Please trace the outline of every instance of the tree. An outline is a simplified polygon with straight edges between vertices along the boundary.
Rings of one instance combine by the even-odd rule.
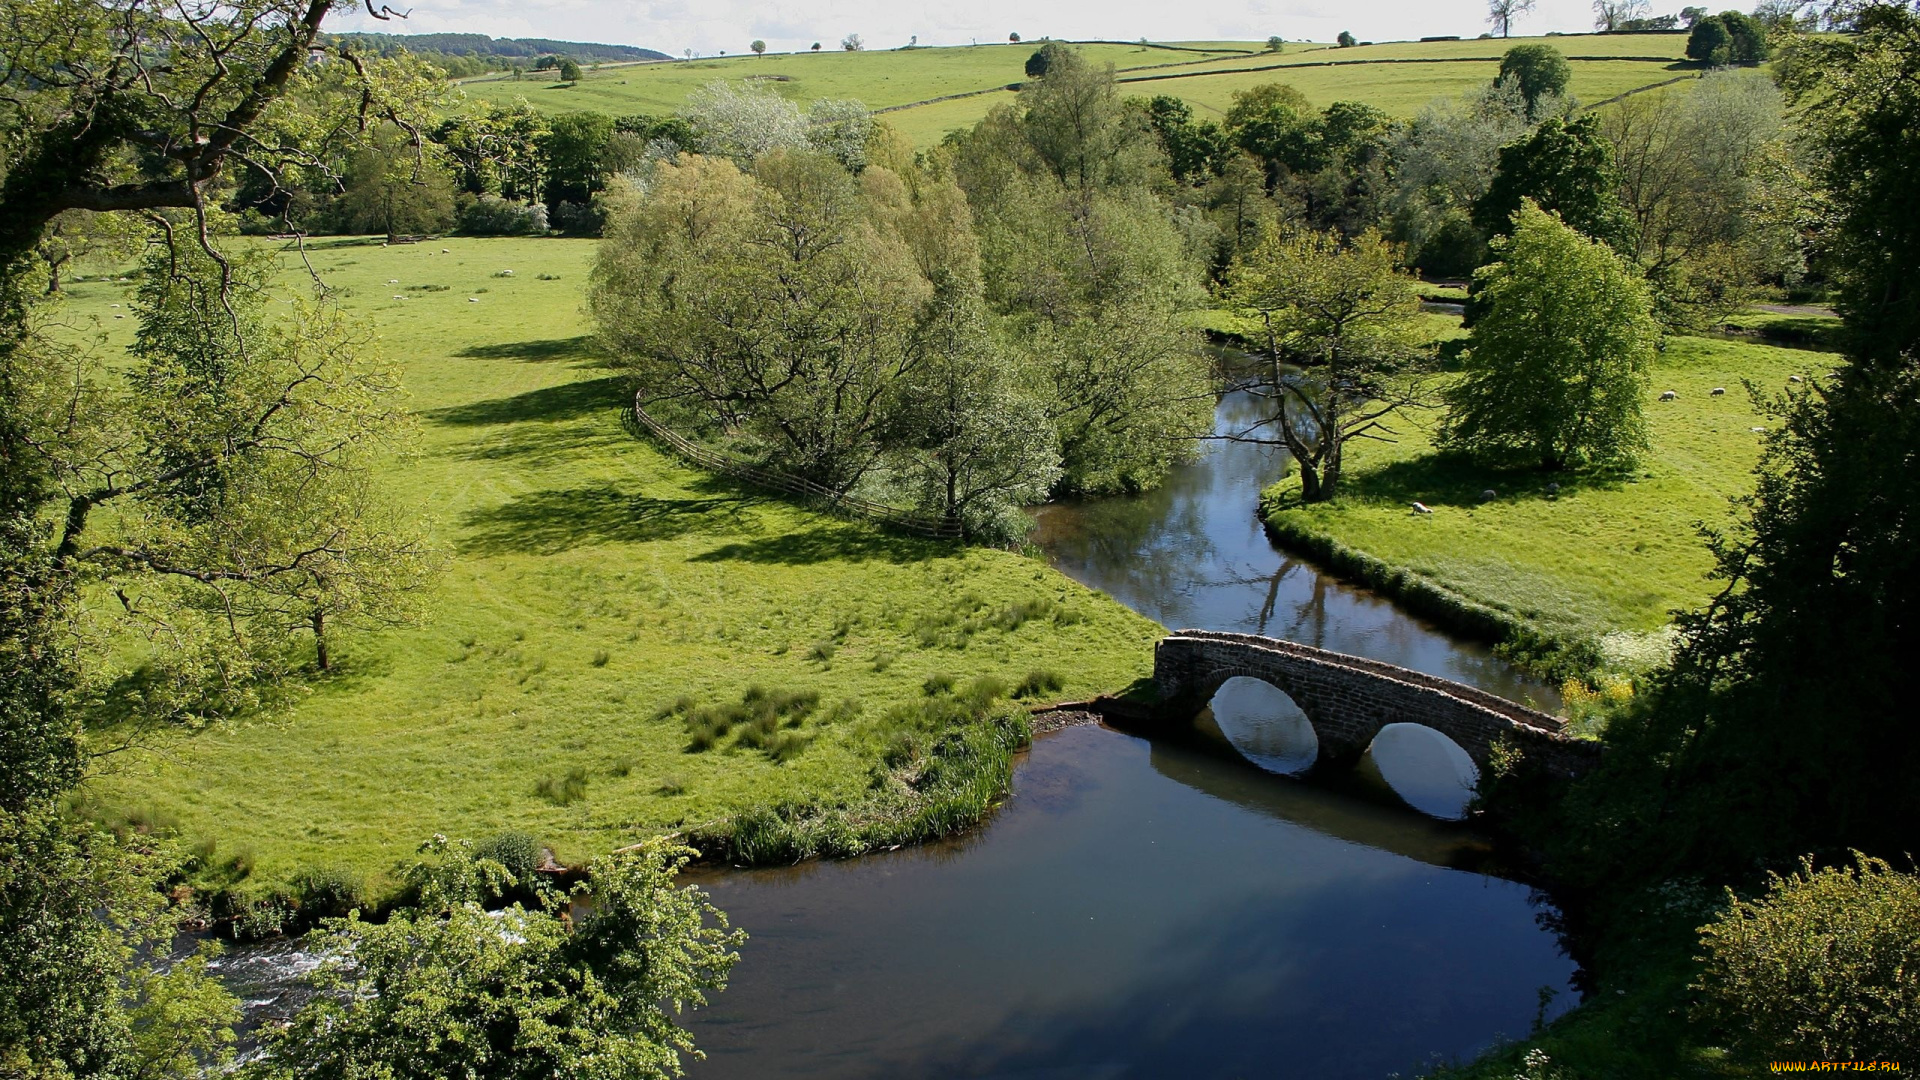
[[[1284,39],[1277,35],[1269,37],[1266,42],[1266,51],[1277,53],[1282,51],[1284,44]]]
[[[562,81],[570,83],[579,81],[582,77],[582,70],[577,62],[568,57],[561,57],[558,62],[557,67],[558,76]]]
[[[1649,0],[1593,0],[1593,9],[1595,13],[1595,28],[1603,33],[1624,29],[1628,23],[1643,17],[1650,8]]]
[[[1534,9],[1535,0],[1489,0],[1487,21],[1492,25],[1495,33],[1504,38],[1509,36],[1514,20]]]
[[[1301,470],[1301,500],[1320,503],[1337,497],[1347,443],[1364,437],[1391,441],[1390,415],[1424,402],[1417,283],[1397,266],[1397,251],[1373,231],[1343,245],[1337,234],[1272,235],[1236,261],[1227,276],[1225,296],[1231,304],[1262,322],[1268,352],[1249,389],[1268,403],[1261,420],[1231,438],[1285,446]]]
[[[563,202],[586,206],[595,193],[605,188],[608,150],[616,131],[615,119],[596,112],[582,111],[556,115],[547,121],[547,130],[538,140],[537,147],[545,164],[546,178],[541,190],[542,199],[553,213]]]
[[[764,54],[767,48],[765,40],[755,39],[750,46],[751,50],[758,56]]]
[[[381,923],[366,923],[355,914],[327,921],[315,947],[323,960],[312,978],[323,991],[263,1041],[262,1054],[242,1069],[247,1080],[276,1080],[363,1075],[419,1080],[457,1075],[479,1079],[566,1075],[596,1080],[678,1077],[683,1054],[694,1052],[691,1036],[674,1019],[682,1010],[706,1005],[708,993],[723,990],[745,934],[734,930],[698,887],[678,885],[675,877],[697,853],[655,840],[602,857],[577,895],[591,898],[591,907],[576,922],[555,909],[567,898],[543,894],[544,904],[532,910],[517,902],[494,914],[481,905],[487,895],[518,883],[500,862],[472,857],[470,847],[437,837],[422,848],[430,857],[407,874],[422,894],[419,908],[394,911]]]
[[[1701,18],[1693,24],[1686,48],[1688,59],[1719,65],[1755,63],[1765,60],[1771,54],[1764,29],[1745,14],[1737,11],[1728,11]]]
[[[1353,47],[1357,44],[1357,40],[1350,31],[1342,30],[1338,36],[1337,41],[1338,48],[1348,48]]]
[[[1716,324],[1746,301],[1750,287],[1760,279],[1789,277],[1802,266],[1798,232],[1763,207],[1772,202],[1778,141],[1784,129],[1783,102],[1771,79],[1757,72],[1725,70],[1706,73],[1686,94],[1643,93],[1623,100],[1600,112],[1602,133],[1612,147],[1622,204],[1633,218],[1631,255],[1655,285],[1661,320],[1674,329],[1695,329]]]
[[[918,346],[927,360],[902,386],[897,421],[902,438],[894,463],[921,510],[962,527],[967,536],[990,542],[1016,541],[1032,524],[1020,508],[1045,501],[1062,472],[1054,431],[1043,407],[1018,387],[1018,359],[1000,347],[988,323],[977,281],[942,273],[920,325]]]
[[[1684,27],[1690,30],[1709,14],[1706,8],[1695,6],[1682,7],[1679,13],[1679,18]]]
[[[407,133],[390,127],[350,158],[343,176],[344,186],[338,206],[340,228],[347,233],[383,233],[390,241],[404,234],[445,232],[454,224],[453,184],[439,146],[415,147]]]
[[[841,492],[859,482],[880,460],[896,384],[915,370],[923,358],[913,345],[916,316],[931,290],[898,227],[870,228],[874,207],[858,182],[833,159],[814,152],[788,151],[764,155],[749,178],[724,161],[694,160],[663,171],[647,200],[609,225],[590,300],[604,337],[650,399],[680,402],[710,419],[748,431],[769,461],[792,474]]]
[[[810,46],[810,50],[817,53],[817,52],[821,51],[821,43],[817,41]]]
[[[1043,78],[1058,61],[1062,66],[1077,62],[1077,54],[1067,47],[1057,42],[1046,42],[1029,57],[1024,66],[1024,74],[1030,79]]]
[[[746,84],[738,86],[718,80],[691,93],[682,111],[692,130],[695,146],[701,153],[728,157],[746,165],[775,150],[800,148],[808,145],[807,121],[799,106],[778,94]]]
[[[1401,129],[1387,151],[1393,166],[1393,181],[1388,200],[1396,238],[1406,245],[1414,264],[1427,273],[1464,278],[1485,261],[1485,235],[1473,224],[1472,207],[1485,196],[1496,178],[1502,148],[1523,139],[1531,129],[1529,110],[1516,82],[1492,82],[1455,99],[1431,103],[1412,122]]]
[[[863,51],[865,47],[861,35],[852,32],[842,39],[841,44],[842,50],[851,52]]]
[[[1504,233],[1525,199],[1559,215],[1569,226],[1624,250],[1632,250],[1632,220],[1617,197],[1618,179],[1610,146],[1600,134],[1599,118],[1590,113],[1571,120],[1552,116],[1538,125],[1531,134],[1500,149],[1497,173],[1483,196],[1473,204],[1473,222],[1487,237]]]
[[[1530,114],[1537,116],[1540,103],[1544,100],[1560,98],[1564,94],[1571,76],[1571,67],[1562,53],[1551,45],[1539,44],[1525,44],[1512,47],[1503,56],[1496,81],[1513,80],[1525,100]]]
[[[1008,40],[1010,44],[1018,44],[1021,40],[1021,36],[1016,32],[1010,32],[1008,36]]]
[[[71,264],[127,258],[134,253],[144,237],[138,224],[118,215],[70,209],[49,221],[36,253],[47,269],[46,292],[50,295],[61,292],[64,271]]]
[[[1556,216],[1526,200],[1514,217],[1511,235],[1493,241],[1498,260],[1475,274],[1482,313],[1470,332],[1463,377],[1445,392],[1449,410],[1442,436],[1442,446],[1498,458],[1525,456],[1542,469],[1557,470],[1579,465],[1602,466],[1628,461],[1647,444],[1642,402],[1659,333],[1650,313],[1651,297],[1634,269],[1602,242],[1587,239]]]
[[[1220,168],[1229,149],[1223,131],[1211,121],[1193,122],[1191,107],[1181,99],[1167,95],[1158,95],[1146,103],[1148,122],[1159,139],[1174,177],[1186,183],[1201,183]]]

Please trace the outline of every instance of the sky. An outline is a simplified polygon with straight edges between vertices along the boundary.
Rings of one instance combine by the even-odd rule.
[[[1029,41],[1045,36],[1074,40],[1262,40],[1276,34],[1289,40],[1330,41],[1345,29],[1364,40],[1402,40],[1448,33],[1470,38],[1487,29],[1485,0],[1189,0],[1175,4],[1164,0],[858,0],[416,0],[406,21],[375,22],[363,14],[334,24],[334,28],[406,33],[471,32],[501,37],[534,37],[643,46],[677,56],[689,48],[702,55],[743,53],[754,39],[765,39],[771,52],[802,50],[817,40],[832,49],[849,33],[860,34],[868,48],[897,48],[916,36],[920,45],[959,45],[1005,41],[1010,31]],[[1515,21],[1515,35],[1591,29],[1590,0],[1538,0],[1537,9]],[[395,9],[405,9],[405,0],[388,0]]]

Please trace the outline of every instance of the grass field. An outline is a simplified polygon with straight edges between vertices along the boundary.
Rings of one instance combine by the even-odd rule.
[[[1648,634],[1665,626],[1673,609],[1695,607],[1710,598],[1715,585],[1705,577],[1712,563],[1696,526],[1724,526],[1731,521],[1732,498],[1749,491],[1765,425],[1742,381],[1771,393],[1785,387],[1791,374],[1823,374],[1835,361],[1829,354],[1702,338],[1671,338],[1653,375],[1652,396],[1674,389],[1677,401],[1648,401],[1653,450],[1630,475],[1601,478],[1490,470],[1432,452],[1431,432],[1437,413],[1402,423],[1399,443],[1365,442],[1352,448],[1341,497],[1332,505],[1303,506],[1284,497],[1284,486],[1268,495],[1274,522],[1332,539],[1393,566],[1405,568],[1454,595],[1516,617],[1553,636],[1575,639]],[[1624,636],[1609,641],[1619,662],[1629,663],[1635,642]],[[1416,514],[1409,506],[1417,500],[1434,509],[1431,515]],[[1545,491],[1552,480],[1561,484],[1557,496]],[[1488,488],[1498,497],[1480,501]]]
[[[434,831],[476,838],[511,829],[534,833],[569,861],[765,800],[839,798],[861,791],[877,753],[862,725],[892,704],[919,699],[929,676],[995,673],[1015,683],[1037,668],[1059,673],[1062,699],[1124,688],[1149,671],[1157,627],[1030,558],[910,540],[823,516],[684,467],[621,428],[622,386],[590,353],[580,306],[592,241],[455,239],[400,247],[352,239],[313,244],[315,265],[379,334],[384,352],[402,362],[423,430],[421,453],[391,474],[402,497],[428,515],[452,558],[423,628],[343,639],[340,671],[277,712],[165,741],[93,782],[87,793],[102,814],[176,824],[187,837],[217,840],[222,853],[251,852],[256,883],[282,882],[302,867],[342,867],[375,879]],[[791,760],[728,745],[693,754],[682,719],[658,715],[680,697],[723,705],[757,684],[771,691],[818,692],[821,706],[798,731],[814,740]],[[71,311],[126,339],[126,285],[92,280],[72,286]],[[832,708],[851,698],[863,706],[855,719]]]
[[[1343,49],[1294,42],[1276,56],[1254,42],[1180,43],[1197,51],[1102,43],[1079,46],[1092,62],[1114,64],[1126,94],[1170,94],[1185,99],[1204,115],[1222,115],[1234,92],[1267,82],[1289,82],[1319,106],[1338,100],[1362,100],[1397,115],[1411,115],[1431,101],[1491,81],[1504,50],[1523,41],[1545,41],[1573,58],[1571,92],[1588,103],[1691,72],[1683,57],[1685,35],[1648,35],[1569,35],[1535,39],[1476,39],[1436,42],[1394,42]],[[470,97],[507,101],[522,97],[538,109],[558,112],[590,109],[615,115],[676,111],[692,90],[718,79],[758,81],[799,102],[825,97],[856,98],[886,112],[886,120],[920,145],[931,145],[948,131],[970,125],[996,105],[1014,99],[1008,85],[1024,80],[1023,66],[1034,43],[850,53],[838,52],[732,57],[614,67],[588,73],[575,85],[490,75],[461,84]],[[931,100],[984,89],[995,91],[953,100]]]

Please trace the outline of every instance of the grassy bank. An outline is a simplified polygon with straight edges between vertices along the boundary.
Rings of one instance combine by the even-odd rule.
[[[402,501],[425,512],[451,559],[421,628],[343,638],[335,675],[312,679],[278,709],[197,733],[150,737],[147,752],[122,756],[84,792],[93,810],[107,819],[176,827],[245,888],[280,886],[311,867],[338,868],[383,891],[390,868],[432,832],[479,838],[514,830],[541,838],[565,861],[578,861],[646,835],[710,823],[759,804],[832,805],[864,797],[893,745],[893,710],[927,700],[928,679],[998,677],[1013,687],[1037,670],[1059,673],[1050,697],[1081,697],[1124,687],[1149,671],[1156,626],[1026,557],[911,539],[823,515],[687,468],[621,429],[622,384],[591,354],[580,306],[591,241],[458,239],[392,247],[351,239],[314,244],[314,264],[403,368],[422,427],[419,452],[388,477]],[[816,703],[763,740],[741,728],[698,748],[680,699],[702,706],[738,701],[754,688]],[[92,280],[74,285],[69,311],[125,341],[128,284]]]
[[[1404,600],[1423,614],[1485,638],[1517,632],[1549,642],[1592,642],[1607,663],[1631,668],[1659,654],[1659,634],[1674,610],[1697,607],[1712,596],[1711,561],[1698,529],[1731,523],[1734,497],[1749,491],[1765,425],[1743,383],[1774,393],[1794,375],[1824,373],[1833,363],[1829,355],[1731,341],[1679,337],[1670,341],[1655,370],[1648,409],[1653,449],[1636,469],[1615,475],[1577,476],[1493,470],[1433,450],[1434,413],[1406,417],[1397,443],[1364,442],[1351,448],[1341,495],[1333,504],[1301,505],[1286,480],[1266,493],[1261,511],[1276,537],[1345,575]],[[1433,509],[1430,515],[1412,511],[1415,500]],[[1667,389],[1679,393],[1675,401],[1656,400]]]

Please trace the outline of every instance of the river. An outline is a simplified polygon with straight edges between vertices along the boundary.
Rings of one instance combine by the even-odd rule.
[[[1017,768],[1010,800],[979,829],[947,843],[785,869],[704,871],[695,878],[750,936],[728,990],[685,1020],[708,1059],[687,1064],[694,1080],[776,1077],[1257,1077],[1376,1078],[1470,1057],[1500,1038],[1518,1038],[1571,1004],[1573,967],[1544,923],[1550,912],[1531,889],[1502,875],[1486,842],[1457,818],[1473,778],[1470,761],[1424,728],[1387,729],[1353,776],[1292,778],[1312,763],[1311,733],[1285,696],[1259,682],[1232,680],[1196,722],[1193,738],[1150,740],[1092,725],[1041,736]],[[1260,487],[1280,474],[1282,459],[1261,447],[1216,442],[1152,494],[1044,508],[1036,539],[1060,569],[1168,626],[1264,633],[1396,663],[1550,706],[1552,695],[1492,657],[1274,550],[1252,514]],[[1243,419],[1252,402],[1230,395],[1217,414],[1223,428]]]

